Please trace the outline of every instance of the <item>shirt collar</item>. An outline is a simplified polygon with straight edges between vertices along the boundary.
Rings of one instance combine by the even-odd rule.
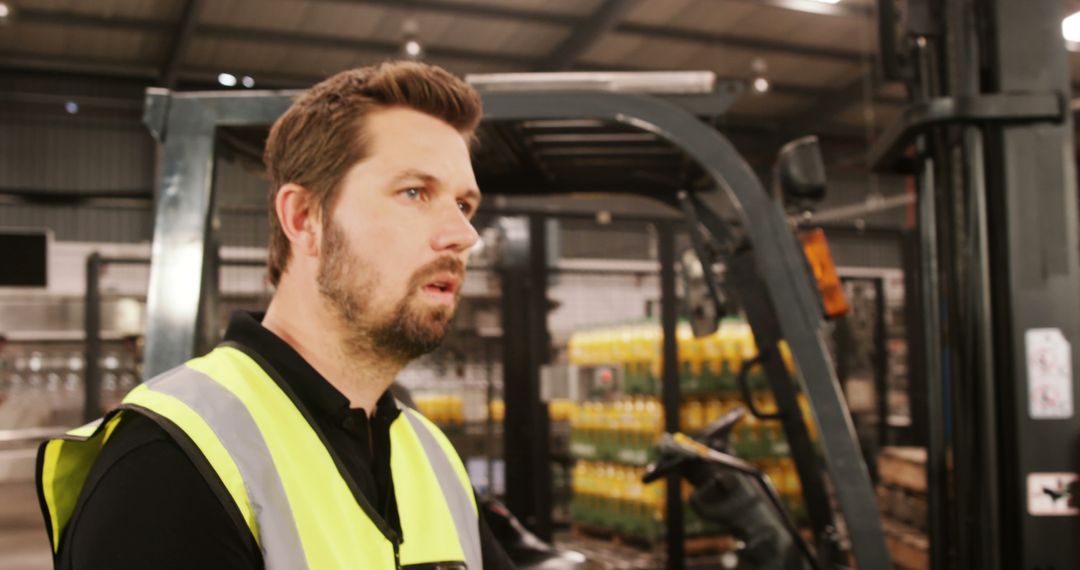
[[[348,398],[339,391],[297,353],[294,348],[260,324],[265,313],[259,312],[235,311],[231,316],[224,338],[227,341],[238,343],[257,353],[273,367],[311,413],[331,420],[339,424],[358,409],[350,409]],[[376,403],[375,418],[391,422],[400,412],[392,394],[387,389]]]

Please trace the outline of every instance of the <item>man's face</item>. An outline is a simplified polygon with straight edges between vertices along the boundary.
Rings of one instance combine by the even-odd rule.
[[[436,348],[446,333],[458,300],[470,249],[479,237],[469,221],[480,200],[465,138],[449,125],[433,117],[407,108],[390,108],[368,115],[365,127],[369,156],[346,173],[335,208],[324,216],[317,280],[320,294],[329,303],[346,330],[346,348],[351,351],[377,350],[381,356],[408,361]]]

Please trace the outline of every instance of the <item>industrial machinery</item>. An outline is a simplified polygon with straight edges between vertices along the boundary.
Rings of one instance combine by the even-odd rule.
[[[1063,2],[1047,0],[909,0],[899,3],[879,1],[881,60],[886,78],[905,81],[913,102],[877,142],[869,157],[875,170],[912,176],[917,190],[919,258],[916,291],[924,334],[912,373],[925,379],[926,393],[931,568],[1040,569],[1080,567],[1080,549],[1075,547],[1080,521],[1068,484],[1079,479],[1076,440],[1080,425],[1074,410],[1080,315],[1076,166],[1068,54],[1062,39]]]

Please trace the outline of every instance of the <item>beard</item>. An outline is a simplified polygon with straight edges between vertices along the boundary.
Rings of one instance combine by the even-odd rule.
[[[375,269],[364,264],[349,252],[348,244],[343,231],[337,223],[331,220],[324,226],[321,257],[316,278],[319,293],[331,306],[345,332],[344,349],[351,357],[373,353],[379,358],[389,358],[403,364],[432,351],[440,345],[448,330],[454,314],[453,306],[428,306],[418,298],[423,286],[438,274],[449,273],[460,278],[464,276],[464,263],[455,257],[442,257],[416,271],[409,280],[403,296],[384,319],[378,320],[371,308],[373,294],[379,283],[379,275]]]

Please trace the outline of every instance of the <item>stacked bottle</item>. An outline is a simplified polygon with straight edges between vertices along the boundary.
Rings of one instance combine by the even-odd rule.
[[[662,538],[665,530],[664,517],[666,510],[666,483],[663,479],[646,485],[640,481],[646,468],[609,462],[578,461],[572,472],[572,484],[571,515],[577,524],[610,531],[629,537],[649,541],[655,541]],[[719,533],[720,529],[714,525],[703,520],[689,507],[689,497],[694,488],[684,480],[681,487],[681,494],[684,505],[684,532],[689,536]]]
[[[446,394],[423,394],[415,396],[416,409],[443,430],[452,432],[463,430],[465,421],[464,402],[460,395]]]
[[[586,402],[579,406],[576,413],[571,419],[571,452],[576,458],[599,461],[615,461],[632,465],[644,465],[655,458],[655,447],[662,432],[662,410],[658,398],[637,396],[609,402]]]
[[[578,332],[571,336],[568,347],[570,363],[585,367],[615,367],[621,369],[623,381],[622,390],[628,394],[658,394],[662,372],[662,331],[655,322],[645,322],[622,325]],[[703,338],[695,338],[688,323],[678,323],[677,330],[680,378],[682,392],[689,395],[736,389],[736,377],[743,362],[756,356],[757,350],[750,327],[740,319],[725,318],[716,332]],[[753,389],[762,389],[766,386],[761,365],[756,365],[748,371],[748,384]],[[792,365],[790,354],[781,347],[786,361]]]
[[[569,350],[571,362],[582,367],[618,368],[622,371],[621,392],[629,396],[610,401],[581,403],[571,423],[571,451],[582,466],[574,470],[576,488],[578,474],[587,473],[593,483],[612,463],[627,468],[637,468],[655,457],[655,443],[663,430],[662,407],[658,398],[662,366],[662,332],[656,322],[637,322],[627,324],[582,331],[571,336]],[[750,326],[738,319],[724,319],[715,334],[695,339],[687,323],[679,323],[677,330],[680,384],[684,399],[680,408],[680,425],[683,432],[693,435],[735,406],[746,406],[736,378],[744,363],[757,357],[757,348]],[[778,421],[761,421],[749,414],[734,429],[731,438],[734,453],[765,471],[796,518],[803,516],[801,488],[782,426]],[[776,406],[760,363],[747,370],[747,383],[756,407],[766,413],[776,412]],[[811,438],[816,441],[816,430],[806,398],[800,393],[798,398]],[[795,378],[796,367],[786,343],[781,342],[778,348],[789,374]],[[686,533],[702,532],[708,527],[688,511]],[[589,500],[603,504],[612,499],[601,492],[599,500],[594,493]],[[602,517],[589,523],[605,526]],[[606,467],[595,468],[595,461]]]

